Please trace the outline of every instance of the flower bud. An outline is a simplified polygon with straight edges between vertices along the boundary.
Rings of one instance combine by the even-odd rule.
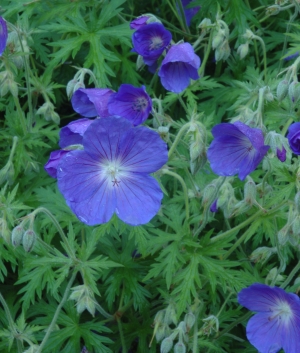
[[[74,85],[73,92],[73,93],[77,90],[81,88],[83,88],[84,90],[85,86],[84,83],[80,81],[78,82]]]
[[[39,115],[43,115],[46,121],[48,121],[52,120],[57,124],[59,124],[60,120],[59,115],[54,111],[54,107],[52,103],[49,101],[47,102],[46,102],[37,110],[36,114]]]
[[[244,200],[246,204],[252,205],[256,203],[256,185],[251,177],[248,176],[247,178],[247,182],[245,183],[244,190]]]
[[[241,60],[245,58],[249,51],[249,43],[247,42],[245,43],[240,45],[237,50],[237,54],[239,55],[240,59]]]
[[[264,264],[270,257],[271,256],[277,252],[277,251],[276,247],[271,248],[265,247],[260,247],[253,251],[251,255],[250,256],[250,261],[252,261],[256,263],[260,263]]]
[[[212,48],[215,49],[219,48],[223,43],[226,39],[225,35],[225,31],[221,29],[220,29],[213,38],[212,43]]]
[[[205,33],[209,31],[211,27],[212,24],[210,19],[206,18],[204,18],[200,23],[198,26],[202,31],[202,33]]]
[[[295,196],[294,201],[296,207],[296,211],[300,214],[300,192],[299,190]]]
[[[290,227],[290,225],[286,224],[283,228],[279,230],[277,237],[278,237],[278,241],[280,245],[285,245],[288,240],[289,237],[288,234]]]
[[[0,237],[2,237],[5,241],[6,243],[10,244],[11,242],[11,233],[9,229],[8,228],[6,220],[2,218],[1,220],[0,218]]]
[[[225,41],[224,41],[222,45],[216,49],[215,54],[215,60],[218,61],[223,60],[227,60],[231,53],[229,45],[227,40]]]
[[[163,140],[167,140],[168,139],[169,131],[169,127],[167,126],[159,126],[157,130],[157,131]]]
[[[266,11],[266,15],[269,16],[273,16],[278,14],[279,12],[280,14],[281,8],[281,7],[277,5],[274,5],[267,7]]]
[[[173,324],[177,325],[177,320],[176,309],[175,304],[171,303],[170,303],[166,309],[165,315],[164,318],[164,323],[168,325]]]
[[[145,66],[145,63],[142,56],[140,55],[138,55],[136,62],[136,70],[139,71]]]
[[[190,168],[193,175],[195,175],[197,171],[203,167],[207,160],[206,155],[206,140],[207,134],[206,129],[201,123],[195,122],[190,124],[191,125],[186,135],[190,137],[190,145],[189,149],[190,151]]]
[[[75,85],[79,82],[77,80],[73,79],[71,80],[67,83],[66,90],[67,95],[69,99],[71,98],[75,90],[74,89]]]
[[[274,278],[275,280],[275,284],[278,283],[282,282],[284,279],[284,277],[278,273],[277,267],[275,267],[271,269],[265,279],[266,284],[271,283],[273,283]],[[284,263],[284,268],[282,269],[282,273],[283,272],[285,268],[285,264]]]
[[[290,83],[288,90],[289,97],[294,104],[297,102],[300,97],[300,83],[295,81],[291,82],[293,83]]]
[[[33,229],[29,229],[24,233],[22,243],[23,243],[23,247],[26,252],[31,252],[32,248],[33,249],[36,239],[36,235]]]
[[[185,321],[187,331],[191,331],[190,330],[193,326],[195,322],[195,315],[191,312],[190,312],[186,314],[184,318],[184,323]]]
[[[160,350],[161,353],[166,353],[170,352],[173,346],[173,340],[169,337],[165,338],[161,343]]]
[[[12,231],[12,244],[14,247],[18,247],[21,244],[24,233],[25,232],[22,226],[21,225],[17,225]]]
[[[277,87],[277,98],[280,103],[286,96],[287,96],[289,88],[289,84],[287,80],[284,80],[280,81]]]
[[[217,317],[213,315],[210,315],[210,316],[202,320],[204,323],[203,327],[201,328],[201,332],[205,335],[209,335],[213,332],[212,331],[218,332],[219,328],[219,321]]]
[[[177,342],[174,347],[174,353],[186,353],[186,348],[184,344],[182,343],[184,342]]]

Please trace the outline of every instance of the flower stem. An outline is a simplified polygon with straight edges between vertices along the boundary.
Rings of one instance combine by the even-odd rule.
[[[36,214],[40,213],[44,213],[51,219],[53,223],[56,227],[62,239],[66,246],[69,253],[69,255],[74,261],[76,258],[74,251],[70,245],[68,240],[63,230],[60,225],[56,219],[49,210],[43,207],[39,207],[28,216],[34,218]]]
[[[202,73],[204,76],[204,72],[206,64],[210,54],[212,43],[212,31],[210,31],[209,40],[208,44],[205,50],[205,54],[202,63],[198,72],[199,76],[201,77]]]
[[[185,183],[182,177],[179,175],[178,174],[166,169],[164,169],[162,170],[163,174],[166,174],[172,176],[178,180],[181,184],[183,189],[185,202],[186,218],[186,222],[189,218],[189,206],[188,195],[188,191]]]
[[[286,280],[285,281],[280,287],[280,288],[284,288],[283,289],[288,286],[291,281],[295,275],[300,269],[300,260],[298,263],[290,273]]]
[[[191,123],[189,122],[182,126],[177,135],[169,151],[168,156],[169,161],[176,148],[181,138],[185,131],[189,128]]]
[[[66,288],[62,299],[56,310],[52,320],[42,341],[40,345],[35,353],[41,353],[43,348],[45,345],[55,325],[58,318],[60,312],[67,299],[72,285],[76,277],[77,273],[77,271],[74,271],[71,278],[68,283]]]
[[[127,353],[126,343],[125,340],[123,331],[122,324],[120,319],[117,319],[117,322],[120,336],[122,348],[122,353]]]
[[[264,213],[268,212],[266,213],[269,215],[275,213],[276,211],[286,204],[286,201],[285,201],[281,203],[273,208],[274,209],[269,210],[269,212],[263,209],[264,210],[260,210],[243,222],[241,223],[237,226],[221,234],[215,236],[211,238],[210,242],[213,243],[214,243],[233,234],[235,232],[245,227],[249,224],[251,223]]]

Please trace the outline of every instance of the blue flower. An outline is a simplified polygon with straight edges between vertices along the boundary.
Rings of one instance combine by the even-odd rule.
[[[295,154],[300,155],[300,122],[296,122],[298,123],[294,123],[289,126],[287,138],[291,149]]]
[[[255,170],[269,149],[269,146],[264,145],[264,139],[262,131],[259,129],[250,127],[241,122],[236,122],[232,124],[228,123],[222,123],[213,127],[212,132],[214,138],[207,152],[207,156],[214,173],[221,176],[231,176],[237,174],[241,180],[244,180],[248,174]]]
[[[44,168],[45,170],[48,174],[50,176],[53,178],[57,178],[57,171],[58,165],[60,161],[65,154],[69,152],[70,151],[64,150],[57,150],[52,152],[51,153],[49,159],[45,165]]]
[[[190,83],[190,78],[195,80],[199,78],[198,71],[200,64],[200,58],[195,54],[192,46],[188,43],[182,43],[180,44],[174,45],[168,50],[167,54],[162,62],[158,75],[160,76],[161,82],[165,89],[176,93],[180,93],[187,88]]]
[[[143,57],[145,64],[150,66],[154,64],[161,55],[167,46],[170,44],[172,37],[171,33],[167,30],[165,28],[162,24],[158,23],[151,23],[141,27],[133,33],[132,39],[134,48],[132,49]]]
[[[89,118],[98,116],[103,118],[109,116],[107,105],[110,95],[114,92],[110,89],[106,88],[91,88],[85,89],[81,88],[76,90],[73,95],[71,101],[73,109],[78,113],[85,117]]]
[[[111,95],[109,99],[108,106],[108,110],[111,115],[119,116],[125,118],[131,122],[135,126],[140,124],[147,119],[152,109],[152,101],[150,97],[147,93],[144,86],[140,88],[135,87],[129,84],[122,84],[120,87],[118,92]]]
[[[149,18],[149,16],[139,16],[130,23],[130,28],[132,29],[136,29],[136,30],[140,28],[145,25],[147,25],[147,22]]]
[[[6,47],[6,46],[8,35],[6,22],[0,15],[0,55],[1,57],[3,53]]]
[[[168,160],[167,146],[157,133],[145,127],[134,127],[127,119],[113,117],[102,119],[96,119],[89,127],[83,135],[83,143],[84,150],[76,150],[68,152],[61,160],[57,169],[58,186],[68,205],[80,220],[89,225],[101,224],[109,221],[114,213],[124,222],[133,225],[145,224],[151,220],[159,210],[163,194],[158,183],[150,174],[161,168]]]
[[[191,21],[194,16],[195,15],[197,14],[201,7],[200,6],[190,7],[189,8],[189,4],[193,1],[191,0],[181,0],[181,1],[184,11],[185,18],[187,26],[190,26]],[[178,6],[177,7],[178,9]]]
[[[248,322],[246,330],[247,337],[251,344],[261,353],[276,353],[282,348],[285,353],[296,353],[300,352],[300,301],[298,296],[292,293],[286,293],[283,289],[276,287],[270,287],[263,284],[255,283],[249,287],[240,291],[238,295],[238,302],[249,310],[257,312]]]
[[[60,138],[59,145],[61,148],[65,148],[71,145],[80,144],[82,144],[82,138],[84,133],[87,129],[92,122],[94,121],[86,118],[82,118],[84,119],[79,119],[71,122],[60,130]]]

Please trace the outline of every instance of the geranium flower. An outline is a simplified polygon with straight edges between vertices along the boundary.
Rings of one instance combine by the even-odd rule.
[[[85,117],[89,118],[98,116],[103,118],[110,116],[107,109],[107,105],[110,95],[114,92],[110,89],[106,88],[91,88],[85,89],[81,88],[76,90],[73,95],[71,99],[72,106],[75,111]]]
[[[68,146],[78,144],[82,144],[82,137],[84,133],[87,129],[92,122],[94,121],[86,118],[82,118],[84,119],[79,119],[71,122],[60,130],[60,138],[59,145],[62,149]]]
[[[238,302],[249,310],[257,312],[248,322],[246,330],[247,337],[251,344],[261,353],[276,353],[282,348],[285,353],[295,353],[300,352],[300,304],[299,297],[292,293],[286,293],[283,289],[276,287],[270,287],[263,284],[256,283],[238,293]]]
[[[8,36],[6,21],[0,16],[0,57],[4,51],[5,50]]]
[[[298,123],[294,123],[289,126],[287,138],[291,149],[295,154],[300,155],[300,122],[296,122]]]
[[[152,101],[149,95],[147,94],[144,85],[140,88],[135,87],[129,84],[122,84],[120,87],[118,92],[111,95],[108,104],[108,108],[110,115],[114,115],[119,116],[125,118],[131,122],[135,126],[140,124],[147,119],[152,109]]]
[[[169,50],[162,63],[158,74],[161,78],[161,82],[165,89],[177,93],[179,93],[186,89],[190,83],[190,78],[195,80],[199,78],[198,71],[200,64],[200,58],[195,54],[192,46],[188,43],[180,43],[182,44],[173,45]]]
[[[171,33],[167,30],[165,28],[162,24],[158,23],[151,23],[141,27],[133,33],[132,39],[134,48],[132,49],[143,57],[145,64],[150,66],[154,64],[161,55],[167,46],[170,44],[172,37]]]
[[[65,154],[69,152],[68,150],[58,150],[51,152],[48,162],[45,164],[44,168],[45,170],[48,174],[50,176],[53,178],[57,178],[57,171],[58,165],[61,159]]]
[[[190,8],[187,6],[194,0],[181,0],[182,5],[184,9],[184,13],[187,26],[189,27],[193,16],[197,14],[201,7],[199,6],[197,6]]]
[[[163,194],[157,181],[149,175],[163,166],[167,161],[167,146],[157,133],[145,127],[135,127],[126,119],[114,117],[110,117],[106,119],[96,119],[89,127],[83,135],[83,142],[84,150],[71,151],[63,157],[58,167],[58,187],[72,210],[81,221],[89,225],[94,225],[108,222],[114,213],[124,222],[132,225],[145,224],[158,212]]]
[[[131,22],[130,23],[130,28],[132,29],[136,29],[136,30],[147,24],[147,20],[149,19],[149,16],[140,16],[138,17]]]
[[[207,152],[207,156],[214,173],[221,176],[231,176],[237,174],[241,180],[244,180],[248,174],[254,171],[269,149],[269,146],[264,145],[264,139],[262,131],[259,129],[250,127],[241,122],[234,122],[233,124],[227,123],[222,123],[213,127],[212,132],[214,138]]]

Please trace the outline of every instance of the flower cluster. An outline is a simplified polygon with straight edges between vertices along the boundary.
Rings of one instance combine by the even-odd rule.
[[[0,56],[2,55],[6,47],[6,46],[8,35],[6,22],[0,15]]]
[[[172,37],[171,33],[160,23],[147,23],[148,16],[142,16],[131,22],[131,28],[136,29],[132,37],[133,47],[133,51],[137,53],[142,57],[145,64],[149,66],[149,70],[153,72],[157,70],[162,84],[164,88],[175,93],[180,93],[188,87],[191,79],[196,80],[199,78],[198,71],[201,62],[199,57],[195,53],[193,47],[188,43],[182,43],[170,45]],[[165,56],[159,68],[158,67],[158,59],[166,52]],[[186,19],[190,21],[190,11],[195,9],[187,9],[189,17]],[[190,2],[187,0],[186,5]]]
[[[133,225],[148,223],[154,216],[158,212],[163,194],[157,181],[150,174],[161,168],[168,161],[167,146],[157,133],[146,127],[135,127],[144,121],[148,116],[152,108],[152,103],[144,87],[138,88],[124,84],[117,93],[107,89],[80,89],[75,92],[72,98],[72,103],[74,110],[86,117],[99,116],[94,120],[85,118],[74,121],[61,129],[59,145],[62,149],[52,152],[48,161],[45,165],[45,169],[51,177],[57,178],[59,188],[69,206],[80,220],[89,225],[101,224],[109,221],[114,213],[126,223]]]
[[[117,93],[108,88],[77,89],[74,93],[71,100],[73,108],[76,112],[87,118],[97,117],[105,118],[111,116],[117,116],[125,118],[132,122],[133,125],[137,126],[147,119],[152,109],[152,101],[150,97],[147,93],[143,85],[140,89],[129,84],[122,84]]]
[[[238,295],[238,302],[249,310],[257,312],[248,322],[246,330],[247,337],[251,344],[261,353],[277,353],[282,349],[287,353],[293,353],[300,352],[300,301],[298,296],[292,293],[286,293],[283,289],[276,287],[270,287],[263,284],[256,283],[242,290]]]

